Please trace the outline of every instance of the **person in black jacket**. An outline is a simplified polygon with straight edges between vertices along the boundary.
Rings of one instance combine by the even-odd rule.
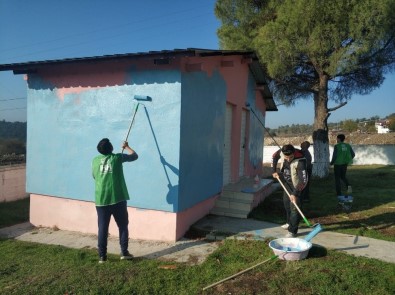
[[[284,191],[283,198],[284,207],[286,212],[286,219],[287,223],[282,227],[288,230],[286,237],[296,237],[298,231],[299,223],[301,218],[298,211],[294,205],[295,204],[300,206],[301,202],[301,194],[308,181],[306,166],[306,160],[302,152],[294,148],[291,144],[288,144],[283,146],[280,150],[273,154],[272,171],[272,176],[275,178],[279,178],[286,188],[288,193]],[[277,163],[280,158],[284,158],[280,170],[281,174],[277,172]]]

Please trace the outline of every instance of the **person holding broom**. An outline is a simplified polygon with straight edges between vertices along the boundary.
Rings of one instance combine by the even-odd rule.
[[[283,201],[286,214],[287,228],[288,232],[286,237],[296,237],[298,230],[301,217],[297,209],[294,204],[300,207],[301,203],[301,194],[308,181],[308,176],[306,166],[306,160],[303,154],[300,150],[296,150],[292,144],[286,144],[281,149],[281,154],[283,161],[280,170],[281,173],[277,173],[277,165],[273,165],[273,171],[272,176],[282,182],[289,193],[284,191],[283,196]],[[273,156],[273,163],[275,160]],[[277,164],[278,158],[275,163]]]
[[[129,234],[128,227],[129,222],[128,218],[127,203],[129,196],[123,173],[123,163],[134,161],[139,157],[133,149],[129,147],[128,142],[124,141],[121,148],[126,150],[128,154],[119,153],[114,154],[112,145],[108,138],[104,138],[97,144],[97,149],[100,154],[93,159],[92,164],[92,174],[95,181],[95,201],[98,220],[98,245],[99,263],[103,263],[107,261],[107,251],[108,233],[111,216],[113,216],[118,227],[119,231],[119,237],[121,252],[120,260],[129,260],[133,258],[128,249]]]

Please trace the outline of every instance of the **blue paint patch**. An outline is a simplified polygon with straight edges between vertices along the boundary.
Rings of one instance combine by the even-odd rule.
[[[182,211],[221,192],[222,187],[223,152],[226,98],[226,84],[222,76],[218,71],[214,71],[209,78],[205,72],[182,73],[182,80],[181,132],[180,151],[180,202],[178,210]]]
[[[261,165],[263,158],[264,128],[257,118],[253,115],[250,116],[249,141],[248,145],[249,153],[249,160],[252,166],[256,169]],[[257,107],[256,109],[255,98],[255,81],[250,71],[248,79],[248,86],[247,101],[252,109],[254,110],[256,114],[262,122],[265,122],[265,117],[261,113]]]

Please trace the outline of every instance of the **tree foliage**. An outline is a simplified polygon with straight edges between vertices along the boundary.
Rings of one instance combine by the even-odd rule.
[[[21,141],[26,142],[27,128],[27,123],[25,122],[8,122],[4,120],[3,120],[1,121],[0,122],[0,139],[17,139]]]
[[[14,154],[25,154],[26,152],[26,147],[25,143],[19,140],[15,139],[7,139],[9,140],[0,139],[0,157],[1,155]]]
[[[329,1],[313,0],[218,0],[214,11],[222,24],[218,31],[221,48],[226,49],[240,49],[255,50],[266,68],[270,80],[273,94],[276,99],[288,105],[293,105],[297,99],[313,99],[315,111],[313,137],[315,141],[314,152],[320,163],[328,163],[318,167],[316,176],[325,176],[329,175],[328,132],[327,120],[331,112],[345,105],[353,94],[368,94],[382,84],[385,74],[394,69],[395,59],[395,1],[391,0],[333,0]],[[338,104],[331,108],[327,107],[330,100]]]
[[[395,131],[395,113],[392,114],[388,116],[389,124],[388,128],[392,131]]]
[[[348,132],[354,132],[358,130],[358,123],[352,120],[348,119],[348,120],[341,121],[342,129]]]
[[[221,47],[225,49],[243,49],[256,50],[267,69],[278,98],[291,103],[298,97],[311,98],[320,88],[320,78],[326,77],[329,84],[330,98],[338,102],[342,102],[350,98],[352,94],[367,94],[381,85],[387,72],[392,69],[395,61],[394,43],[395,29],[395,2],[391,0],[356,0],[352,1],[336,0],[327,1],[295,0],[218,0],[215,11],[222,24],[218,31]]]

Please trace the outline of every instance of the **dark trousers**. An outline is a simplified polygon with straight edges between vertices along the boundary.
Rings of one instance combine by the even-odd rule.
[[[283,200],[284,206],[286,213],[286,220],[289,225],[288,230],[290,232],[297,235],[299,223],[301,219],[300,215],[296,208],[291,202],[287,193],[284,190],[283,196]],[[299,208],[301,207],[301,203],[299,197],[296,198],[296,203]]]
[[[349,186],[349,183],[346,177],[347,168],[347,164],[343,164],[345,165],[334,165],[335,186],[336,190],[337,196],[341,196],[342,195],[341,190],[341,181],[345,184],[346,188]]]
[[[128,243],[129,237],[128,226],[129,220],[128,222],[127,201],[123,201],[113,205],[103,206],[96,206],[97,213],[98,217],[98,251],[100,257],[105,257],[107,254],[107,248],[109,225],[111,216],[113,216],[119,230],[119,239],[121,251],[124,255],[128,250]]]

